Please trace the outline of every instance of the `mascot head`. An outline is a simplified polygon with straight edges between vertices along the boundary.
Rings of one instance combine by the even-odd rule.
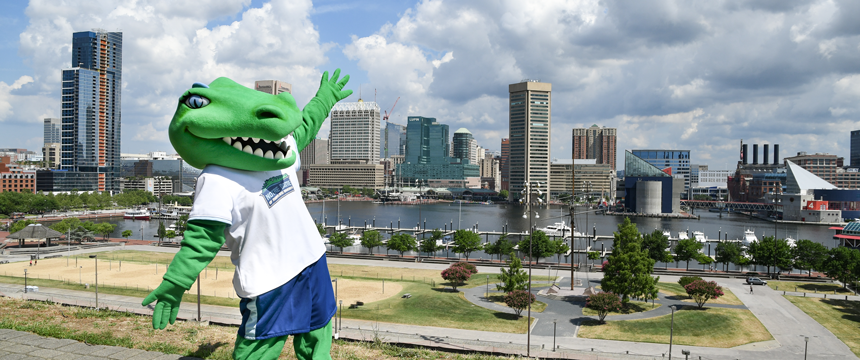
[[[294,164],[298,156],[298,149],[289,147],[286,139],[302,122],[302,113],[291,94],[285,92],[278,95],[273,95],[254,90],[222,77],[207,85],[196,83],[179,98],[177,109],[169,127],[170,140],[177,153],[190,165],[200,169],[210,164],[248,171],[267,171],[287,168]]]

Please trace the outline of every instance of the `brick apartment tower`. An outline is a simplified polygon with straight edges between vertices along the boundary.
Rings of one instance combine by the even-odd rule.
[[[595,124],[588,128],[577,128],[573,129],[573,159],[595,159],[598,164],[606,164],[610,165],[612,170],[616,170],[616,128],[601,128]]]

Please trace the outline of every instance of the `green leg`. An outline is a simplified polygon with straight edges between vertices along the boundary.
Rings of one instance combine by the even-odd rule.
[[[332,324],[331,321],[325,326],[307,333],[294,335],[294,347],[298,360],[331,360],[330,352],[332,341]]]
[[[233,354],[233,358],[237,360],[255,359],[266,360],[277,360],[289,335],[283,336],[260,340],[249,340],[241,336],[237,336]]]

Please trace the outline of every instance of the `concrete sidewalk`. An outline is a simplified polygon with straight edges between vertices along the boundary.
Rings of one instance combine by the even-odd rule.
[[[73,340],[48,338],[24,332],[7,329],[0,329],[0,359],[4,360],[21,359],[52,359],[75,360],[105,359],[126,360],[158,360],[197,359],[190,357],[185,357],[135,349],[113,346],[91,345]]]

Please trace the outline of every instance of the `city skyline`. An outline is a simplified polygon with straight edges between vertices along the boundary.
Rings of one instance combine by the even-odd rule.
[[[692,161],[722,168],[736,163],[738,138],[750,143],[781,143],[784,153],[823,152],[849,158],[849,130],[860,128],[860,68],[854,60],[860,52],[855,45],[860,33],[854,24],[857,2],[837,1],[691,3],[667,1],[649,6],[616,2],[542,2],[528,7],[516,2],[373,1],[361,4],[333,1],[281,1],[215,0],[203,11],[188,12],[171,4],[117,4],[94,7],[73,1],[58,5],[41,2],[5,4],[0,46],[9,55],[0,61],[0,122],[7,131],[0,135],[2,146],[38,150],[42,145],[42,119],[60,116],[59,70],[69,66],[68,33],[101,28],[126,34],[123,90],[123,153],[141,153],[171,149],[165,132],[179,95],[194,82],[210,82],[219,76],[228,76],[251,88],[257,79],[279,79],[291,84],[300,107],[314,95],[320,74],[338,67],[353,77],[349,87],[357,93],[344,101],[375,100],[386,111],[400,97],[390,120],[404,125],[408,116],[432,116],[456,129],[468,128],[481,145],[493,149],[507,134],[507,85],[531,78],[555,84],[551,158],[567,158],[571,152],[570,130],[595,124],[618,129],[618,149],[690,149]],[[328,122],[319,135],[328,138]],[[172,26],[177,20],[188,26]]]

